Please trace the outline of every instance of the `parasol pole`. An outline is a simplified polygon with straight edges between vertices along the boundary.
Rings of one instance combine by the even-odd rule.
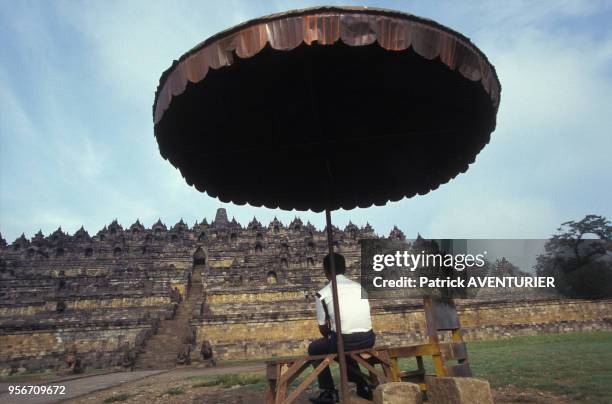
[[[330,269],[331,275],[333,307],[335,320],[335,328],[337,336],[337,352],[340,374],[340,403],[349,404],[347,370],[341,326],[341,318],[339,304],[333,243],[333,234],[331,220],[331,213],[329,207],[325,207],[328,249],[330,258]],[[312,84],[313,82],[312,59],[308,58],[305,68],[305,75],[307,79],[309,93],[309,97],[312,110],[313,118],[319,128],[320,127],[319,116],[314,89]],[[328,197],[331,202],[334,188],[333,179],[329,156],[325,160],[325,164],[329,179]],[[328,145],[329,152],[332,148]]]
[[[326,208],[325,212],[326,216],[326,222],[327,238],[330,261],[330,266],[332,289],[333,305],[335,321],[335,328],[337,336],[337,351],[340,370],[340,398],[342,403],[348,403],[348,385],[346,360],[341,328],[341,321],[338,294],[335,265],[335,261],[333,243],[333,234],[331,222],[331,214],[329,208]]]

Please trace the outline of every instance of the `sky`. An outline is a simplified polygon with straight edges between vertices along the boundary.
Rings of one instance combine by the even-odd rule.
[[[160,74],[179,56],[210,35],[246,20],[271,13],[334,2],[290,1],[65,1],[0,1],[0,232],[9,244],[24,232],[29,239],[40,229],[46,236],[59,227],[71,234],[83,225],[92,235],[116,218],[126,228],[138,219],[148,228],[159,219],[170,226],[182,219],[190,225],[206,217],[210,221],[220,206],[244,226],[255,216],[266,225],[276,216],[287,225],[296,215],[322,229],[325,215],[311,212],[287,211],[223,204],[187,185],[178,171],[160,156],[153,132],[151,109]],[[496,69],[503,88],[496,130],[469,170],[431,193],[378,207],[332,212],[334,223],[342,228],[350,221],[361,226],[369,222],[378,234],[386,236],[395,224],[411,238],[418,233],[429,238],[548,238],[562,222],[596,214],[612,218],[612,23],[612,1],[585,1],[363,1],[359,3],[344,0],[341,4],[366,5],[400,10],[435,20],[466,35],[486,54]]]

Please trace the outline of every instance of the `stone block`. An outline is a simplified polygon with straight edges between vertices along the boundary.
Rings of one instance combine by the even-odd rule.
[[[422,395],[418,385],[413,383],[403,382],[392,382],[378,385],[374,392],[374,404],[422,404]]]
[[[427,376],[426,379],[428,400],[432,404],[493,404],[493,400],[490,388],[489,382],[483,379],[462,377],[443,377]]]

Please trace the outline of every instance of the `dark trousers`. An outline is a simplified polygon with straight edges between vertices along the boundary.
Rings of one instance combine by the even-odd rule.
[[[348,334],[343,334],[344,347],[345,352],[373,347],[375,343],[375,332],[371,331]],[[308,348],[308,355],[321,355],[337,352],[337,335],[334,333],[328,338],[322,338],[312,341]],[[359,375],[361,374],[358,363],[349,356],[346,356],[347,372],[348,380],[355,383],[359,386],[364,384],[364,380]],[[334,388],[334,384],[330,369],[327,366],[318,376],[318,380],[319,388],[325,390]],[[312,361],[312,363],[315,368],[322,362],[322,360]]]

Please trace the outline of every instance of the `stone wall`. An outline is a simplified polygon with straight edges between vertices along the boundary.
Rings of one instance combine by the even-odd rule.
[[[120,365],[124,356],[123,347],[128,346],[133,346],[150,336],[154,332],[155,328],[148,319],[120,321],[110,323],[106,321],[94,321],[87,323],[76,323],[64,325],[60,328],[49,327],[45,329],[33,329],[23,328],[0,335],[0,345],[2,349],[0,356],[1,373],[5,375],[21,368],[31,371],[46,369],[59,369],[66,366],[64,360],[67,354],[73,352],[78,353],[78,357],[88,366],[96,368],[101,368]]]
[[[465,340],[469,341],[502,338],[513,336],[578,331],[612,330],[612,300],[593,301],[575,300],[546,300],[542,301],[508,302],[457,302]],[[225,359],[265,358],[269,357],[304,354],[309,341],[319,336],[314,316],[314,304],[308,304],[295,311],[281,315],[276,311],[261,310],[257,315],[225,315],[196,318],[192,322],[197,328],[197,341],[210,341],[219,357]],[[427,339],[423,307],[418,304],[403,304],[381,305],[377,302],[372,302],[373,326],[377,334],[377,346],[396,346],[423,342]]]
[[[275,219],[266,227],[254,219],[246,226],[229,219],[224,209],[220,209],[210,224],[205,220],[188,227],[182,220],[169,228],[159,221],[147,229],[138,221],[124,229],[116,220],[92,236],[82,228],[70,236],[60,228],[46,237],[40,231],[30,239],[22,235],[9,245],[0,237],[0,371],[4,373],[20,368],[31,370],[62,367],[64,358],[76,353],[90,366],[108,366],[118,364],[126,350],[145,345],[161,320],[172,318],[179,303],[191,289],[192,278],[200,280],[203,292],[195,297],[194,313],[196,317],[219,309],[222,317],[238,311],[247,316],[260,310],[268,304],[269,313],[279,312],[277,303],[302,300],[325,282],[320,265],[326,249],[325,233],[296,218],[288,226]],[[344,252],[352,271],[356,270],[359,260],[358,239],[375,236],[370,225],[362,228],[349,224],[344,231],[334,228],[338,251]]]
[[[265,227],[254,218],[246,227],[228,218],[224,209],[219,209],[211,224],[204,220],[190,227],[181,221],[168,228],[160,220],[148,229],[138,222],[125,229],[115,221],[92,236],[82,228],[71,236],[59,229],[46,237],[40,233],[29,239],[23,235],[9,245],[0,237],[0,372],[11,372],[18,368],[29,370],[60,367],[65,356],[76,352],[88,366],[110,366],[119,363],[125,351],[146,346],[148,339],[165,319],[175,318],[177,307],[190,290],[198,290],[197,295],[191,294],[184,326],[196,329],[196,353],[204,340],[210,341],[218,357],[224,359],[266,357],[304,353],[309,340],[318,336],[314,318],[314,295],[326,282],[321,263],[327,252],[326,232],[296,218],[288,226],[275,219]],[[544,332],[610,328],[610,302],[533,301],[524,303],[465,303],[460,307],[467,340]],[[425,337],[423,313],[418,302],[396,301],[373,301],[373,324],[379,335],[378,344],[397,345],[418,342]],[[345,256],[348,276],[356,279],[359,273],[361,239],[378,237],[370,226],[358,227],[349,222],[343,230],[333,227],[335,250]],[[403,233],[395,227],[389,235],[389,239],[404,239]],[[198,287],[192,287],[192,279],[197,279]]]

